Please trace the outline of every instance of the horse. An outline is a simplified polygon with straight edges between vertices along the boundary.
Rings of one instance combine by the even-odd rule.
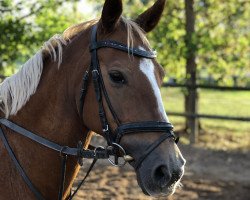
[[[148,9],[141,14],[134,20],[129,20],[122,16],[123,7],[122,0],[106,0],[100,18],[79,24],[66,29],[62,35],[57,35],[48,40],[38,52],[23,65],[19,72],[4,80],[0,87],[0,123],[1,127],[0,154],[0,199],[71,199],[71,189],[84,158],[108,158],[113,165],[119,165],[119,159],[126,161],[134,168],[139,186],[145,194],[156,197],[173,194],[184,173],[185,160],[177,146],[172,126],[165,112],[159,88],[163,81],[164,70],[156,60],[156,54],[150,47],[146,34],[155,28],[161,18],[165,4],[165,0],[158,0]],[[93,132],[105,137],[107,141],[107,147],[87,148]],[[115,160],[109,159],[113,155]]]

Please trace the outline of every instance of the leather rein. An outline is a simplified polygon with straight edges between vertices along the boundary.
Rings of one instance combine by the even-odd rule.
[[[133,161],[135,169],[139,168],[141,164],[148,155],[164,141],[168,138],[174,138],[176,143],[178,142],[178,138],[175,137],[172,124],[167,122],[151,121],[146,121],[122,124],[113,108],[104,84],[97,54],[97,50],[101,48],[113,48],[130,54],[134,56],[151,59],[156,58],[156,53],[153,51],[147,51],[136,48],[128,48],[127,45],[111,40],[101,41],[97,41],[97,25],[94,25],[91,34],[91,42],[89,50],[91,54],[91,64],[89,69],[84,73],[80,99],[80,106],[81,116],[83,116],[83,110],[85,97],[87,93],[88,86],[91,72],[97,103],[98,101],[99,115],[103,134],[107,142],[107,147],[91,147],[91,149],[84,149],[81,141],[79,141],[77,147],[73,148],[66,146],[62,146],[37,135],[14,123],[4,118],[0,118],[0,124],[7,128],[44,146],[57,152],[61,157],[61,175],[60,188],[58,192],[58,200],[62,200],[63,196],[66,171],[67,156],[72,156],[76,158],[79,165],[83,166],[83,159],[93,159],[93,161],[84,177],[75,190],[68,199],[72,199],[84,182],[98,159],[108,159],[111,164],[115,166],[124,166],[129,160],[131,163],[131,157],[127,155],[123,147],[119,144],[123,136],[131,133],[148,132],[160,132],[163,134],[148,147],[136,161]],[[38,200],[45,200],[44,196],[42,195],[29,178],[25,171],[16,157],[1,127],[0,128],[0,137],[2,140],[6,149],[16,168],[29,188]],[[117,125],[116,131],[111,131],[103,104],[103,97],[104,97],[110,111]],[[119,163],[119,158],[123,159],[123,163]],[[110,158],[114,156],[114,160]]]

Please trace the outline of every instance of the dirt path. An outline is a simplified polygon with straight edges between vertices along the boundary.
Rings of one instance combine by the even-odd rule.
[[[174,196],[167,199],[176,200],[184,199],[191,200],[250,200],[250,153],[229,152],[205,150],[197,147],[181,146],[181,149],[187,161],[186,172],[182,182],[183,187],[177,190]],[[96,199],[133,200],[148,200],[153,198],[145,196],[141,191],[137,184],[136,178],[132,168],[128,166],[121,168],[116,168],[109,166],[107,162],[99,162],[91,174],[82,190],[78,193],[77,200],[84,199],[92,200]],[[82,178],[87,168],[86,164],[77,178]]]

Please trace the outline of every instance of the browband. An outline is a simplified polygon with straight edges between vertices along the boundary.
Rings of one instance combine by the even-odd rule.
[[[139,56],[137,57],[142,57],[151,59],[156,58],[157,54],[156,51],[147,51],[137,48],[133,48],[129,47],[128,49],[128,46],[122,43],[116,41],[110,40],[106,40],[104,41],[100,41],[92,42],[92,44],[90,46],[90,51],[97,50],[101,48],[107,47],[109,48],[113,48],[118,50],[127,52],[132,55]]]

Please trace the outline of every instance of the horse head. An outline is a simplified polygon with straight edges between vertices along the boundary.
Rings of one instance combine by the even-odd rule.
[[[88,70],[97,72],[99,76],[99,85],[91,80],[86,88],[84,105],[79,107],[79,113],[83,113],[83,121],[86,127],[102,135],[113,144],[118,145],[132,158],[129,163],[134,167],[137,175],[138,182],[145,194],[155,196],[172,194],[179,182],[184,172],[184,167],[185,161],[180,152],[175,142],[171,126],[164,110],[160,90],[164,75],[164,71],[155,58],[155,53],[151,49],[145,34],[154,29],[161,17],[165,4],[165,0],[159,0],[150,8],[140,15],[134,21],[126,19],[122,15],[122,0],[106,0],[103,8],[102,15],[99,21],[90,27],[89,35],[92,39],[88,45],[90,48],[90,54],[88,60],[90,67]],[[164,136],[164,131],[167,125],[170,125],[168,131],[170,135]],[[109,129],[108,136],[104,134],[106,125]],[[76,91],[77,100],[78,98],[80,84]],[[99,87],[99,95],[94,91]],[[96,26],[96,32],[93,33],[93,26]],[[96,75],[92,73],[91,77],[93,80]],[[101,106],[97,99],[101,97]],[[117,141],[117,134],[120,136]],[[119,48],[119,45],[124,48]]]

